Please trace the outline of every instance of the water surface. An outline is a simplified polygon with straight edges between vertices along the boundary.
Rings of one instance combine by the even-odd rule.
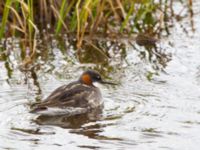
[[[198,150],[200,138],[200,71],[200,47],[199,43],[200,35],[200,16],[199,11],[200,3],[195,1],[194,10],[195,14],[193,18],[194,27],[191,26],[191,21],[189,16],[180,22],[174,22],[174,27],[170,29],[171,34],[167,37],[163,36],[158,46],[167,56],[172,61],[166,61],[163,65],[155,55],[148,57],[148,52],[142,60],[141,53],[145,49],[135,44],[134,49],[131,45],[124,47],[119,45],[114,47],[111,42],[107,42],[107,46],[110,47],[108,53],[113,57],[102,60],[97,57],[93,63],[89,60],[87,55],[82,55],[78,62],[74,53],[73,46],[69,46],[67,51],[63,50],[59,47],[55,40],[52,40],[49,49],[50,56],[47,62],[41,56],[39,66],[29,71],[22,71],[20,68],[20,55],[17,51],[20,47],[18,43],[20,39],[11,39],[11,43],[15,42],[14,46],[8,43],[6,49],[12,49],[11,54],[6,61],[0,60],[0,85],[1,89],[0,94],[0,149],[67,149],[144,149],[148,150],[153,149],[187,149]],[[92,68],[101,72],[103,77],[117,82],[120,85],[114,86],[100,86],[104,99],[105,106],[102,117],[95,120],[88,119],[87,116],[76,116],[72,118],[58,117],[60,118],[52,118],[44,117],[38,119],[42,120],[42,125],[36,122],[38,116],[34,114],[29,113],[30,108],[29,104],[42,99],[48,95],[53,90],[59,86],[70,82],[77,79],[85,68]]]

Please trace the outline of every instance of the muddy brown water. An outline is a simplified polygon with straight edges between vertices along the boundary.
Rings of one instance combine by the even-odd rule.
[[[81,63],[77,61],[71,46],[64,56],[53,40],[49,49],[55,56],[50,57],[47,63],[41,58],[40,62],[41,66],[33,71],[20,71],[19,67],[20,61],[20,56],[16,51],[11,53],[8,61],[0,61],[0,119],[0,149],[50,149],[137,149],[156,150],[154,149],[198,150],[200,145],[200,46],[199,42],[200,36],[200,16],[199,11],[200,3],[195,1],[194,10],[195,14],[193,18],[194,30],[191,28],[191,19],[185,19],[180,22],[175,22],[174,27],[170,29],[171,35],[160,40],[159,46],[167,53],[170,54],[171,61],[166,62],[166,67],[162,67],[160,63],[146,59],[141,59],[141,57],[136,49],[145,49],[135,44],[135,49],[131,46],[127,46],[124,53],[124,48],[119,46],[119,50],[115,52],[110,42],[105,43],[110,47],[109,54],[116,54],[104,64],[94,63]],[[29,104],[45,97],[53,90],[59,86],[70,82],[77,79],[80,73],[87,68],[93,68],[102,72],[104,77],[111,80],[120,83],[116,86],[99,86],[102,92],[105,106],[103,110],[102,116],[91,119],[86,115],[79,115],[72,117],[47,117],[43,116],[38,118],[38,115],[29,113],[30,108]],[[18,42],[19,39],[14,39],[14,46],[15,50],[20,49]],[[84,57],[80,59],[84,62]]]

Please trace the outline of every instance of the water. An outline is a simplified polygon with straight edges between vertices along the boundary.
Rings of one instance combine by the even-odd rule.
[[[172,34],[168,37],[161,40],[160,46],[162,50],[171,55],[171,61],[164,63],[168,66],[164,67],[157,62],[154,62],[155,58],[150,60],[140,58],[136,49],[144,49],[138,46],[134,49],[130,46],[126,47],[126,53],[119,45],[119,51],[112,51],[112,45],[109,52],[111,56],[116,52],[115,56],[102,64],[89,62],[85,63],[78,63],[74,55],[72,46],[67,52],[67,55],[63,55],[55,43],[55,40],[49,48],[52,53],[56,54],[55,58],[50,56],[47,62],[41,57],[40,63],[39,67],[31,71],[20,71],[19,67],[20,61],[20,56],[16,51],[12,53],[7,61],[0,61],[1,72],[0,73],[0,84],[1,88],[0,93],[0,149],[67,149],[144,149],[148,150],[163,149],[189,149],[198,150],[200,139],[199,131],[200,127],[200,49],[199,41],[200,37],[200,23],[198,10],[200,3],[196,1],[194,9],[195,15],[193,19],[195,31],[193,33],[189,18],[174,23],[174,27],[170,30]],[[73,118],[58,117],[54,118],[43,117],[38,119],[37,115],[28,113],[30,109],[29,104],[46,96],[53,90],[59,86],[77,79],[83,70],[89,67],[94,68],[103,72],[103,76],[119,83],[117,86],[99,86],[103,94],[105,107],[103,111],[103,116],[95,120],[88,119],[87,116],[77,116]],[[20,48],[16,39],[15,39],[14,51]],[[86,56],[81,56],[80,61],[84,62]],[[43,125],[36,123],[37,118]],[[147,77],[151,78],[150,82]],[[6,49],[11,49],[11,46]]]

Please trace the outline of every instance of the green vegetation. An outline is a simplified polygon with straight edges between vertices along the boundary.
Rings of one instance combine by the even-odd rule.
[[[0,2],[0,15],[1,19],[0,30],[0,39],[12,36],[20,37],[24,40],[23,44],[25,56],[25,49],[29,46],[30,52],[27,61],[34,59],[36,44],[36,36],[39,35],[44,37],[48,34],[53,34],[58,35],[63,33],[76,39],[76,45],[79,50],[82,46],[86,36],[89,40],[100,35],[106,37],[114,38],[122,35],[122,37],[127,37],[134,33],[142,33],[159,36],[160,32],[165,30],[167,34],[169,24],[166,23],[175,15],[172,7],[173,5],[173,0],[160,0],[159,2],[154,0],[8,0]],[[188,4],[188,10],[191,11],[192,0],[184,2],[180,1],[178,2]]]
[[[3,16],[1,24],[0,33],[0,39],[3,37],[4,31],[6,24],[6,23],[8,19],[9,8],[11,4],[11,0],[7,0],[5,4],[3,12]]]

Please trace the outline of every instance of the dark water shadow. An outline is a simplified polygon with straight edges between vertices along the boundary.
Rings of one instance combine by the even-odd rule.
[[[166,51],[165,49],[160,46],[154,41],[156,39],[140,39],[139,44],[136,40],[137,45],[139,45],[139,47],[134,44],[133,45],[130,41],[129,43],[133,48],[135,50],[138,52],[139,52],[139,56],[141,60],[146,60],[151,63],[152,67],[153,70],[154,68],[154,71],[164,71],[164,70],[168,64],[169,60],[170,62],[172,58],[172,54],[167,52]],[[147,38],[146,36],[145,38]]]
[[[103,128],[110,124],[103,125],[97,122],[104,120],[104,117],[102,115],[102,110],[98,109],[91,112],[79,114],[71,115],[73,116],[67,115],[52,116],[42,115],[38,116],[35,120],[32,120],[39,125],[48,125],[57,126],[63,128],[70,129],[70,131],[68,132],[72,133],[86,136],[93,139],[106,140],[123,140],[119,138],[118,138],[102,136],[98,134],[103,131]]]
[[[31,134],[38,135],[46,135],[49,134],[47,135],[55,134],[55,132],[44,132],[39,129],[41,128],[31,129],[26,129],[13,127],[10,129],[13,131],[19,131],[23,133]]]
[[[101,111],[100,113],[94,112],[86,113],[71,115],[59,115],[55,116],[43,115],[38,116],[35,120],[32,120],[36,123],[40,125],[49,125],[58,126],[64,128],[66,128],[75,129],[83,127],[81,126],[89,122],[93,122],[97,121],[101,119]],[[98,111],[100,111],[99,109]]]

